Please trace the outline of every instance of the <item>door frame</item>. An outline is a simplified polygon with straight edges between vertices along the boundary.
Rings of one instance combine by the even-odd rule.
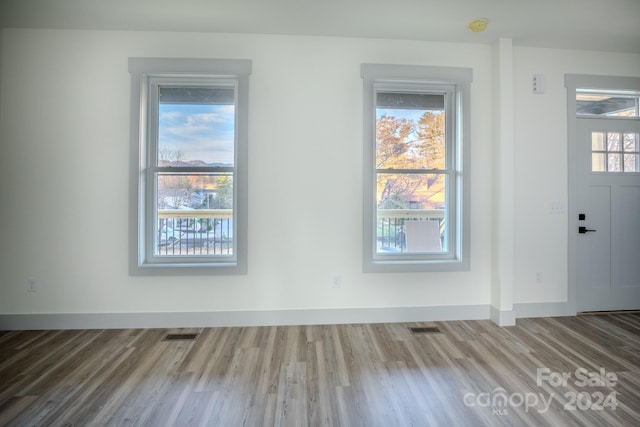
[[[578,261],[577,257],[578,239],[578,203],[577,199],[578,189],[578,168],[582,166],[579,163],[578,148],[581,141],[578,140],[578,120],[576,116],[576,89],[640,90],[640,77],[629,77],[607,76],[575,74],[565,74],[565,86],[567,90],[568,174],[568,274],[567,315],[577,315],[578,288],[577,283]]]

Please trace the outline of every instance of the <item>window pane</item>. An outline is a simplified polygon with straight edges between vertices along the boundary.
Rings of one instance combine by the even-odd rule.
[[[160,87],[158,143],[158,166],[234,166],[235,122],[234,88],[188,87]]]
[[[444,95],[432,94],[391,93],[383,92],[377,93],[376,122],[376,169],[444,169],[446,165]]]
[[[592,132],[592,150],[597,151],[603,151],[605,150],[604,141],[604,133],[602,132]]]
[[[640,156],[637,154],[624,154],[624,172],[640,172],[640,165],[639,160]]]
[[[377,237],[377,253],[424,252],[442,252],[442,237],[444,233],[444,215],[446,200],[446,174],[394,174],[378,173],[377,178],[377,224],[376,229]],[[431,224],[415,223],[427,221],[435,222]]]
[[[614,92],[585,90],[577,89],[576,98],[577,115],[582,116],[597,116],[620,117],[639,117],[639,97],[637,93],[629,92]]]
[[[620,133],[614,133],[611,132],[607,133],[607,150],[617,152],[621,151],[621,147]]]
[[[233,205],[233,173],[195,173],[191,174],[159,173],[157,179],[158,209],[183,209],[187,210],[200,209],[231,209]]]
[[[605,162],[605,154],[603,153],[593,153],[592,156],[592,171],[595,172],[604,172],[606,171]]]
[[[156,176],[157,190],[157,223],[155,233],[155,255],[232,255],[234,247],[233,236],[233,175],[229,173],[219,173],[179,174],[161,173]]]
[[[638,157],[640,154],[639,139],[640,135],[635,133],[603,132],[592,132],[592,172],[635,172],[639,171]]]
[[[625,152],[639,152],[640,148],[638,143],[638,139],[639,135],[637,134],[629,133],[625,133],[624,136],[624,144],[623,142]]]
[[[611,172],[621,172],[622,170],[621,158],[621,154],[617,153],[611,153],[609,154],[608,155],[608,171]]]

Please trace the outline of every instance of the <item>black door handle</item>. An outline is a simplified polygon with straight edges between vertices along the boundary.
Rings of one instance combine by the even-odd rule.
[[[594,232],[598,230],[590,229],[585,228],[587,227],[581,226],[579,228],[579,234],[584,234],[588,232]]]

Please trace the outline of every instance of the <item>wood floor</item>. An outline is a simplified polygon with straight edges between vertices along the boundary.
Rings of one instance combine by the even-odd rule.
[[[427,323],[184,329],[23,331],[0,332],[0,425],[16,426],[106,426],[242,426],[456,426],[640,426],[640,313],[517,320],[517,326],[501,328],[488,321],[460,321]],[[167,333],[198,333],[196,340],[163,341]],[[412,333],[409,327],[437,327],[440,332]]]

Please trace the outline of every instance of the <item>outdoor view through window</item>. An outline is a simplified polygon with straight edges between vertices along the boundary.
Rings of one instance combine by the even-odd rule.
[[[158,107],[157,164],[155,177],[157,224],[155,231],[155,256],[232,255],[234,251],[233,236],[235,117],[235,87],[219,87],[201,86],[189,87],[160,86]]]
[[[445,228],[445,216],[447,177],[445,98],[445,94],[376,92],[376,201],[377,205],[376,238],[378,254],[407,253],[437,253],[446,252]]]

